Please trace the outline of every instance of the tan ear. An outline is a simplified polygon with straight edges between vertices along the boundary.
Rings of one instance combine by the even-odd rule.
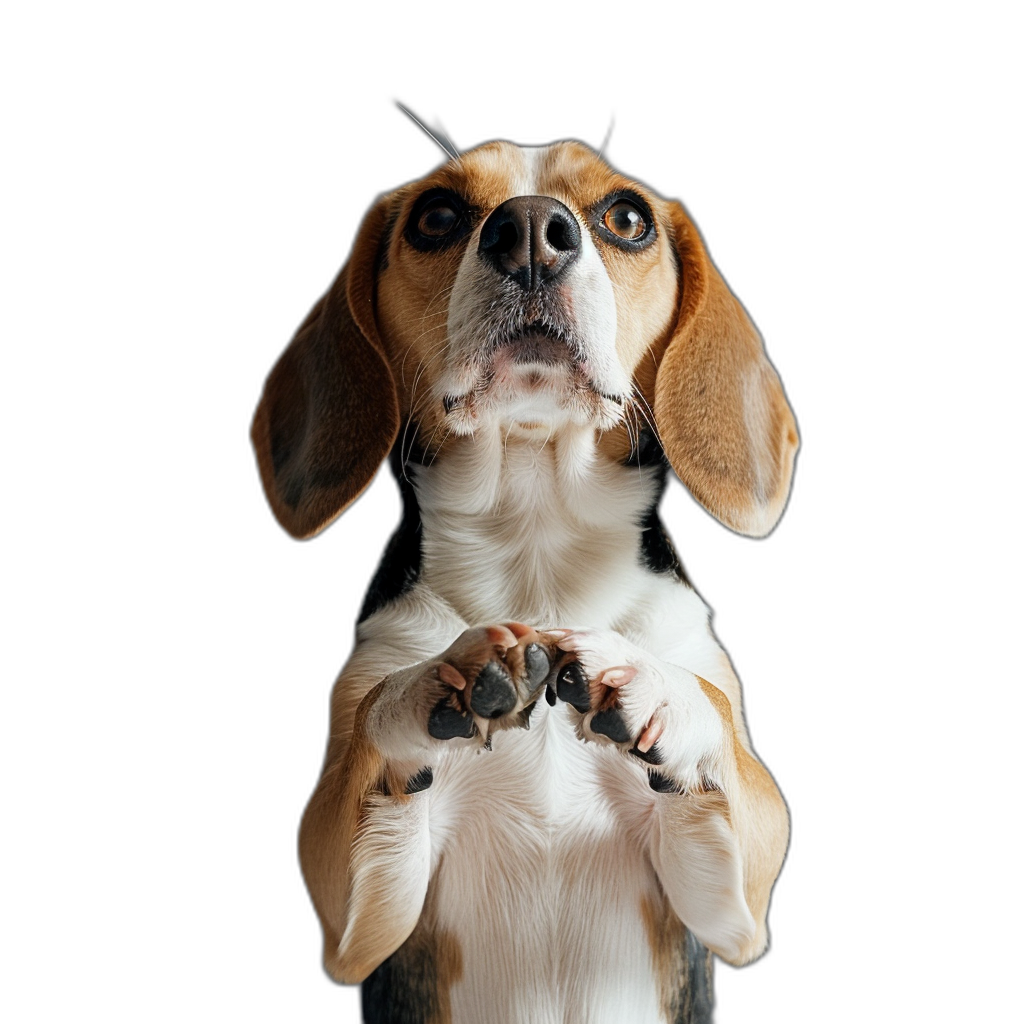
[[[671,212],[681,269],[681,299],[678,319],[656,374],[654,412],[664,447],[672,467],[697,500],[722,523],[743,534],[763,536],[774,527],[787,501],[798,439],[795,421],[775,370],[767,358],[759,334],[709,258],[698,232],[680,205],[672,203]]]
[[[394,382],[374,318],[374,273],[387,220],[386,199],[372,207],[362,224],[347,265],[307,317],[269,375],[253,421],[251,434],[265,491],[278,522],[296,538],[309,538],[324,529],[363,491],[391,449],[399,428],[398,402]]]

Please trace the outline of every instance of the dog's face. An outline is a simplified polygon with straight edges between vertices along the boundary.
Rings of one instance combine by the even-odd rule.
[[[794,419],[754,326],[711,262],[684,209],[614,171],[586,146],[573,142],[526,148],[495,141],[464,154],[423,179],[382,197],[367,214],[346,267],[306,320],[270,375],[252,428],[267,497],[282,524],[295,536],[311,536],[331,522],[361,492],[391,449],[403,420],[415,422],[421,444],[436,458],[453,439],[487,428],[534,432],[542,438],[565,426],[594,427],[608,451],[628,451],[628,424],[652,419],[669,462],[699,501],[727,526],[756,536],[770,531],[785,505],[797,442]]]
[[[550,430],[568,422],[610,428],[621,418],[635,391],[634,372],[639,362],[668,333],[677,307],[678,271],[668,206],[642,186],[614,172],[590,150],[576,142],[528,149],[497,141],[470,152],[391,197],[395,228],[390,232],[377,282],[377,319],[399,391],[403,414],[413,417],[425,438],[471,433],[486,421]]]

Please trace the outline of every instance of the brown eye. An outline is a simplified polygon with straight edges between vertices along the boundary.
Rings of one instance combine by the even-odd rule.
[[[404,233],[406,241],[418,251],[426,253],[441,251],[454,245],[466,236],[473,227],[475,210],[463,197],[448,189],[432,188],[420,195],[409,214]]]
[[[603,223],[608,230],[618,237],[629,240],[635,240],[643,236],[647,229],[647,225],[641,212],[633,203],[626,201],[619,201],[612,205],[604,214]]]
[[[453,230],[459,222],[459,213],[443,200],[438,200],[425,208],[422,212],[417,223],[417,228],[421,234],[429,238],[441,238]]]

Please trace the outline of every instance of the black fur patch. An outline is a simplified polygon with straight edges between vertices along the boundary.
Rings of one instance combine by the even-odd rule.
[[[642,467],[654,471],[655,493],[652,503],[640,522],[641,532],[641,558],[646,568],[655,573],[671,573],[687,585],[691,584],[680,559],[658,513],[658,508],[666,486],[669,464],[659,441],[649,427],[643,427],[625,464],[629,467]]]
[[[651,771],[648,779],[650,788],[655,792],[669,794],[679,794],[683,791],[680,786],[670,778],[658,771]]]
[[[660,467],[667,469],[667,461],[662,446],[650,426],[643,426],[637,435],[631,451],[625,462],[625,466],[636,467]]]
[[[407,942],[370,974],[360,988],[364,1024],[427,1024],[437,1018],[439,1007],[436,964],[431,947],[424,943]]]
[[[680,559],[656,509],[652,508],[641,523],[642,532],[641,541],[641,549],[645,566],[655,573],[671,573],[689,587],[691,584]]]
[[[412,795],[429,789],[433,781],[433,769],[429,766],[425,766],[418,772],[408,780],[405,789],[405,795]]]
[[[711,952],[688,931],[685,938],[684,956],[686,961],[688,982],[685,991],[680,994],[679,1010],[673,1024],[713,1024],[713,964]]]
[[[410,589],[419,578],[422,560],[422,526],[419,508],[414,488],[406,473],[406,466],[423,465],[424,453],[415,442],[416,426],[411,424],[402,429],[389,457],[389,464],[398,484],[403,504],[403,515],[398,528],[390,539],[365,596],[358,622],[362,622]]]

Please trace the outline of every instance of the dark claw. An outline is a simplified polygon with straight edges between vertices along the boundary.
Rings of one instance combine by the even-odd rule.
[[[663,763],[663,755],[656,742],[647,752],[642,752],[635,745],[627,752],[650,765],[659,765]]]
[[[590,728],[593,732],[604,735],[616,743],[627,742],[630,738],[625,722],[617,708],[608,708],[595,714],[590,723]]]
[[[477,676],[470,698],[470,704],[473,710],[483,718],[492,719],[502,717],[514,708],[518,699],[517,694],[506,672],[494,660],[486,663]]]
[[[408,780],[405,790],[405,795],[412,795],[423,791],[427,789],[432,785],[433,779],[433,769],[429,766],[425,766],[418,772]]]
[[[517,723],[519,727],[529,730],[530,726],[530,720],[532,713],[536,706],[536,700],[523,709],[519,714]]]
[[[550,662],[544,649],[538,643],[532,643],[524,650],[524,663],[528,680],[532,688],[538,686],[544,681],[550,669]]]
[[[559,671],[557,679],[557,694],[558,698],[572,705],[577,711],[584,712],[590,710],[589,682],[582,668],[578,662],[570,662]]]
[[[432,737],[443,740],[455,738],[469,738],[476,734],[476,727],[470,715],[451,706],[448,698],[442,698],[431,712],[428,721],[428,732]]]
[[[649,772],[649,787],[656,792],[676,794],[681,792],[680,787],[674,782],[666,776],[659,772]]]

